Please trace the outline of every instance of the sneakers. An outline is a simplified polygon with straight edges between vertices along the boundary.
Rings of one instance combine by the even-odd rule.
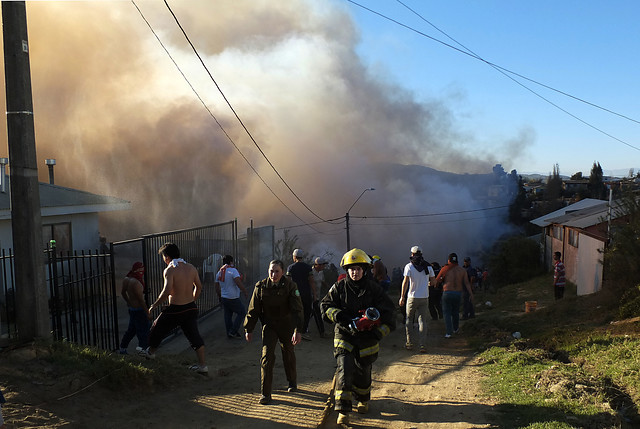
[[[194,364],[189,367],[189,369],[198,373],[199,374],[208,374],[208,368],[205,364],[205,366],[197,365],[199,364]]]
[[[445,334],[445,336],[444,337],[448,339],[452,337],[452,335],[450,334]]]
[[[136,352],[139,352],[143,350],[143,348],[139,346],[136,347]]]
[[[262,395],[261,396],[259,400],[259,403],[263,405],[267,405],[271,403],[271,398],[270,396]]]
[[[340,412],[338,415],[337,422],[338,425],[348,425],[349,421],[348,415],[349,414]]]
[[[128,353],[127,348],[120,348],[118,352],[119,354],[123,355],[127,355]]]
[[[290,383],[287,389],[287,391],[291,393],[292,392],[296,392],[298,389],[296,384]]]
[[[305,333],[301,335],[301,337],[303,340],[310,341],[312,340],[309,334]]]
[[[427,350],[425,346],[420,346],[420,353],[424,354],[427,353]]]
[[[143,349],[138,352],[138,355],[144,357],[148,360],[156,359],[154,358],[156,357],[155,353],[151,353],[149,352],[149,348],[145,349]]]
[[[369,403],[367,402],[358,402],[357,407],[357,412],[360,414],[365,414],[369,412]]]
[[[457,329],[453,331],[454,334],[458,334],[459,333],[459,329]]]
[[[409,350],[413,350],[413,344],[409,343],[406,343],[404,347],[405,347],[405,349]]]

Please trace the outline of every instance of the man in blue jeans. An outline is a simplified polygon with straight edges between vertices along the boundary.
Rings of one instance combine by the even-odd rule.
[[[148,340],[151,316],[147,307],[144,297],[145,286],[144,281],[144,265],[140,262],[135,262],[132,267],[123,280],[121,295],[128,305],[129,321],[128,327],[122,338],[120,345],[120,354],[127,354],[127,349],[130,342],[137,335],[138,343],[138,350],[145,350],[148,346]]]
[[[465,269],[459,266],[458,261],[458,257],[456,253],[451,253],[448,258],[448,263],[441,270],[436,278],[436,283],[443,282],[443,289],[442,304],[446,329],[445,338],[451,338],[452,334],[457,334],[459,329],[459,314],[463,288],[469,292],[470,300],[473,300],[473,292]]]
[[[238,331],[245,318],[246,312],[245,308],[240,298],[240,292],[248,299],[248,293],[241,280],[239,273],[233,264],[233,258],[230,254],[223,257],[223,265],[217,273],[215,285],[217,294],[221,299],[224,312],[224,318],[225,326],[228,338],[235,338],[242,339],[242,335]],[[235,320],[232,319],[234,314],[236,314]]]

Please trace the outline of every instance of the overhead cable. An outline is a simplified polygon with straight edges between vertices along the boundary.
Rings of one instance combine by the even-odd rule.
[[[617,141],[633,149],[640,151],[640,147],[635,146],[589,123],[556,104],[533,90],[507,74],[511,74],[542,86],[556,92],[618,116],[633,122],[640,123],[640,121],[634,119],[597,105],[555,89],[495,64],[488,61],[468,50],[463,50],[457,47],[436,38],[374,10],[367,7],[353,0],[346,0],[346,1],[407,29],[463,54],[469,56],[486,64],[501,72],[511,80],[554,107],[589,127],[612,139]],[[403,2],[398,1],[406,7]],[[407,8],[412,11],[414,10]]]
[[[174,18],[176,23],[182,32],[185,38],[205,70],[234,115],[253,143],[275,173],[294,196],[312,215],[326,223],[327,221],[318,215],[310,208],[302,200],[290,186],[281,175],[266,155],[237,113],[228,99],[207,67],[199,53],[182,26],[166,0],[163,1]]]

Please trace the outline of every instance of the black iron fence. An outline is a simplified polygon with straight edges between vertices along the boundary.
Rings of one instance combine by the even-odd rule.
[[[119,345],[119,334],[126,328],[128,317],[124,301],[120,299],[120,283],[135,261],[142,261],[145,266],[146,299],[149,304],[156,299],[163,287],[163,271],[166,266],[157,252],[159,247],[166,242],[173,242],[180,248],[182,257],[197,268],[203,283],[203,290],[198,301],[200,315],[204,316],[220,305],[214,286],[215,274],[222,264],[222,257],[226,254],[233,255],[240,273],[251,273],[253,264],[249,256],[254,252],[243,243],[242,255],[238,255],[237,220],[225,223],[183,230],[148,235],[135,239],[111,243],[109,248],[93,251],[57,253],[54,248],[47,249],[45,263],[52,333],[56,340],[97,347],[106,350],[116,350]],[[15,288],[13,254],[3,249],[0,255],[0,339],[17,339]],[[255,279],[248,278],[248,286]]]
[[[78,344],[92,346],[107,350],[117,349],[118,343],[118,318],[116,301],[117,297],[112,257],[111,253],[88,252],[57,254],[54,248],[48,250],[48,281],[50,310],[53,336],[55,340],[72,342]]]

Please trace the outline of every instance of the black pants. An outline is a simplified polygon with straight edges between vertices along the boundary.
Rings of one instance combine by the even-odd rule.
[[[303,329],[302,333],[307,333],[311,317],[313,312],[311,295],[301,294],[301,299],[303,306]]]
[[[337,365],[336,374],[335,401],[335,410],[344,413],[352,412],[352,400],[355,399],[362,402],[370,401],[371,379],[372,364],[367,360],[361,360],[356,357],[359,351],[355,350],[350,352],[340,348],[336,356]]]
[[[323,335],[325,332],[324,322],[322,320],[321,312],[318,299],[312,303],[312,314],[317,326],[319,334]]]
[[[475,317],[475,311],[473,303],[471,299],[471,295],[466,290],[463,290],[463,297],[462,295],[463,303],[463,314],[462,318],[464,319],[473,318]]]
[[[430,314],[433,320],[442,319],[443,317],[442,302],[442,293],[443,293],[442,289],[430,286],[429,287],[429,308]]]

